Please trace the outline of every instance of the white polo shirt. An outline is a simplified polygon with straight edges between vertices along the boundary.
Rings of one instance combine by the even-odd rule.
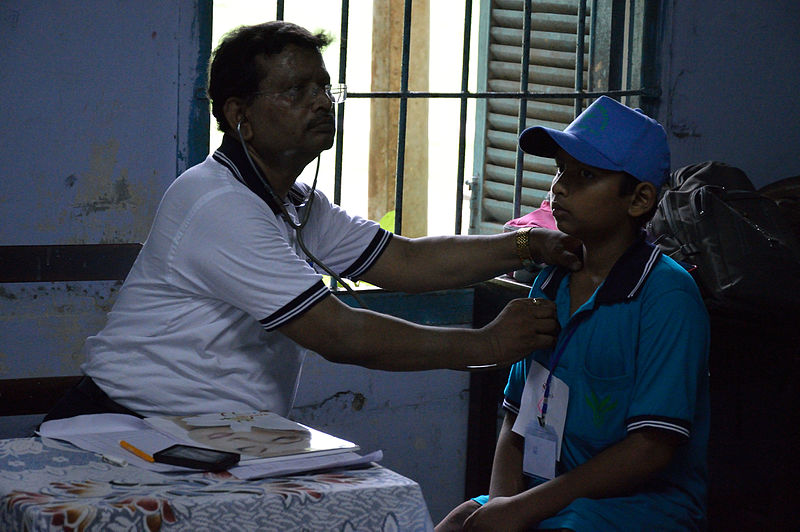
[[[298,316],[331,293],[320,278],[323,271],[308,262],[296,242],[295,235],[245,159],[243,150],[232,137],[224,138],[221,148],[200,164],[186,171],[169,187],[161,201],[151,231],[118,296],[104,328],[85,342],[86,361],[82,368],[113,400],[143,415],[184,415],[229,411],[270,410],[285,416],[292,406],[306,350],[275,329]],[[374,222],[347,214],[317,190],[309,219],[302,233],[305,246],[320,260],[343,277],[358,279],[378,258],[392,237]],[[293,217],[302,216],[305,206],[300,204],[311,187],[297,182],[289,195],[288,210]]]

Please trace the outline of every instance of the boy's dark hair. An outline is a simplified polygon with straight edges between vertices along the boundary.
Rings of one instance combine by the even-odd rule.
[[[620,184],[619,192],[619,196],[624,196],[632,194],[637,186],[641,181],[626,172],[623,172],[623,178]],[[654,215],[657,209],[658,201],[656,201],[650,210],[646,213],[636,218],[635,223],[640,227],[644,227],[647,223]]]
[[[239,27],[226,34],[212,54],[207,92],[211,103],[212,113],[217,120],[218,128],[225,133],[233,132],[224,117],[224,103],[231,97],[246,97],[258,91],[258,83],[268,74],[255,63],[255,58],[260,55],[270,56],[279,53],[289,44],[315,49],[320,52],[331,43],[332,38],[324,32],[312,33],[298,25],[283,21],[274,21],[256,25]]]

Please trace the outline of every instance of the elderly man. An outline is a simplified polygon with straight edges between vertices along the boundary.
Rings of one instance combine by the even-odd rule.
[[[104,330],[86,340],[85,379],[49,414],[48,419],[98,412],[123,412],[144,415],[186,415],[206,412],[268,410],[284,415],[291,409],[304,355],[309,349],[332,361],[385,370],[467,369],[475,365],[512,363],[533,350],[552,346],[558,328],[552,304],[525,299],[512,301],[494,321],[482,329],[453,329],[422,326],[368,310],[351,308],[332,296],[321,278],[327,272],[394,290],[413,292],[462,286],[519,268],[522,260],[548,261],[579,268],[580,262],[571,251],[578,242],[558,232],[536,231],[497,235],[406,238],[384,231],[374,222],[347,214],[314,188],[295,181],[302,170],[332,144],[335,133],[333,103],[336,98],[321,53],[329,38],[281,21],[239,28],[225,37],[212,56],[209,86],[213,112],[224,135],[221,147],[201,163],[182,174],[165,193],[144,246],[120,292]]]

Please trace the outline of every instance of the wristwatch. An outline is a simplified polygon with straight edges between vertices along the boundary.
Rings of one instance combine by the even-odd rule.
[[[529,244],[531,227],[526,227],[516,231],[516,236],[515,238],[517,255],[522,263],[523,268],[528,271],[534,271],[536,267],[531,254]]]

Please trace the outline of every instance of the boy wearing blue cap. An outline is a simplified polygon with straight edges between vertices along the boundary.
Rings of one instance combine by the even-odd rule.
[[[535,279],[530,296],[554,301],[561,330],[555,348],[536,351],[511,367],[503,404],[506,414],[495,452],[489,495],[467,501],[452,511],[435,530],[695,530],[705,529],[706,467],[705,458],[709,427],[708,370],[709,327],[707,314],[697,287],[687,271],[644,240],[643,226],[655,210],[659,189],[669,171],[669,151],[664,130],[656,121],[603,95],[562,132],[537,126],[524,130],[518,142],[525,152],[555,159],[558,170],[551,187],[551,204],[558,229],[583,241],[583,268],[575,273],[559,267],[546,267]]]

